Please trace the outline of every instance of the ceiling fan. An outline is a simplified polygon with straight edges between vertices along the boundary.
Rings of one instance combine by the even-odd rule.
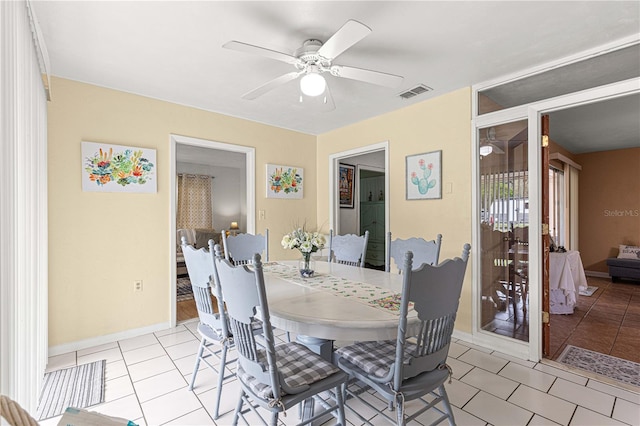
[[[354,20],[349,20],[324,43],[317,39],[308,39],[292,55],[237,41],[230,41],[224,44],[224,48],[261,55],[265,57],[285,62],[294,66],[296,70],[280,76],[244,94],[242,98],[252,100],[290,81],[300,78],[300,88],[303,95],[310,97],[316,97],[325,94],[325,103],[327,94],[330,96],[323,73],[328,73],[333,76],[351,79],[392,88],[398,87],[403,82],[403,77],[391,74],[370,70],[334,64],[332,63],[338,56],[372,32],[370,28],[363,24]]]
[[[496,140],[496,132],[494,127],[491,127],[486,130],[486,138],[481,139],[479,152],[482,157],[486,156],[493,153],[498,154],[504,154],[505,152],[502,148],[497,145],[497,143],[502,143],[502,141]]]

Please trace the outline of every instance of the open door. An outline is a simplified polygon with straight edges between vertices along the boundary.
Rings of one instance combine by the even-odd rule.
[[[541,215],[542,223],[541,229],[542,233],[541,247],[542,253],[542,349],[543,357],[548,357],[550,350],[549,286],[549,247],[550,243],[549,234],[549,152],[549,116],[544,114],[541,118],[541,159],[542,209]]]

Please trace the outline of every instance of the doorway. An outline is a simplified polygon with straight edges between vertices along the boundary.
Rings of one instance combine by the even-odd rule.
[[[177,178],[178,173],[190,173],[212,177],[212,205],[213,217],[211,228],[217,233],[230,227],[232,222],[236,222],[241,232],[255,233],[255,149],[248,147],[176,135],[170,135],[171,158],[170,163],[171,188],[170,195],[171,215],[170,219],[171,229],[170,234],[171,270],[170,301],[171,311],[170,318],[171,326],[175,326],[178,322],[187,319],[182,317],[178,320],[178,273],[187,271],[179,271],[177,261],[178,257],[177,218],[177,203],[178,199]],[[198,312],[184,308],[193,315]]]
[[[357,169],[357,179],[359,191],[358,199],[359,201],[359,234],[362,235],[368,231],[369,237],[365,262],[365,267],[373,269],[384,270],[386,261],[385,253],[385,195],[384,191],[385,173],[384,168],[365,165],[360,165]]]
[[[370,233],[367,254],[365,265],[376,268],[383,268],[385,255],[385,235],[389,228],[389,177],[387,172],[388,168],[388,142],[384,142],[333,154],[329,157],[329,174],[334,177],[330,180],[330,227],[337,234],[345,234],[349,233],[362,235],[367,229]],[[356,171],[352,207],[341,207],[339,201],[339,174],[340,164],[352,165]],[[376,219],[373,219],[369,225],[376,225],[370,230],[362,220],[363,208],[369,207],[369,192],[371,192],[371,201],[376,203]],[[374,201],[373,187],[368,185],[367,180],[376,174],[376,192]],[[365,222],[370,219],[367,215]]]
[[[627,241],[640,244],[637,238],[640,233],[636,216],[610,217],[603,211],[617,205],[620,212],[631,211],[635,208],[632,199],[625,198],[625,194],[638,192],[638,186],[626,190],[624,182],[634,180],[640,163],[640,141],[636,138],[640,133],[640,124],[637,119],[625,120],[627,116],[638,117],[640,105],[640,94],[636,93],[550,111],[550,156],[554,174],[562,173],[564,184],[557,192],[561,211],[566,210],[557,220],[559,232],[550,227],[556,246],[563,246],[574,258],[578,256],[586,274],[580,280],[585,280],[589,290],[577,295],[574,309],[569,315],[550,315],[550,340],[549,359],[556,360],[571,347],[578,348],[640,363],[640,355],[637,350],[637,331],[635,325],[637,310],[634,301],[640,294],[640,287],[632,281],[622,280],[614,284],[610,279],[605,261],[609,257],[616,257],[619,243],[634,234],[636,239]],[[601,132],[605,146],[587,146],[579,132]],[[554,198],[551,188],[549,193],[550,207]],[[627,144],[625,134],[632,136]]]

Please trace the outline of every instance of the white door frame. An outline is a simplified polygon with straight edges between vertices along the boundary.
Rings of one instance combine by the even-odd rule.
[[[177,165],[176,148],[178,144],[196,146],[210,149],[214,149],[241,153],[245,154],[246,184],[246,225],[248,233],[255,233],[255,148],[190,137],[172,134],[170,137],[170,158],[169,165],[170,187],[170,244],[171,250],[170,273],[171,279],[170,292],[170,326],[175,328],[177,321],[176,305],[177,301],[176,286],[176,248],[177,191],[176,183]]]
[[[337,187],[340,160],[350,157],[366,154],[379,151],[384,151],[385,187],[385,234],[389,229],[389,151],[389,142],[386,141],[369,145],[353,149],[332,154],[329,155],[329,211],[329,225],[330,229],[338,229],[340,212],[338,185]]]
[[[640,93],[640,77],[628,80],[553,98],[531,104],[480,116],[472,120],[472,175],[473,179],[472,204],[472,225],[474,258],[479,259],[478,193],[477,178],[479,157],[477,132],[480,127],[528,118],[529,159],[530,235],[536,236],[541,235],[541,198],[542,194],[540,169],[541,165],[540,144],[541,133],[540,118],[543,114],[630,95]],[[480,269],[479,262],[474,262],[473,279],[473,341],[483,346],[490,347],[511,355],[535,361],[542,359],[542,293],[541,289],[542,267],[540,256],[530,256],[529,273],[529,343],[524,342],[480,330]],[[541,253],[541,238],[530,238],[529,249],[531,253]]]

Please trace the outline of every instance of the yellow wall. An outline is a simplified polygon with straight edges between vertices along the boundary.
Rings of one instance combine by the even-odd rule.
[[[416,236],[432,239],[440,232],[443,236],[440,258],[444,259],[461,255],[463,243],[471,242],[471,95],[469,87],[442,96],[318,136],[317,153],[318,183],[328,182],[329,155],[384,141],[389,141],[390,211],[390,229],[394,237],[405,238]],[[405,200],[405,155],[442,150],[443,195],[440,200]],[[455,328],[465,332],[471,333],[472,313],[471,262],[469,262]],[[318,224],[329,224],[329,187],[321,183],[318,187]],[[452,186],[452,192],[447,192],[447,185]]]
[[[63,79],[52,78],[53,99],[48,108],[49,256],[49,344],[53,346],[168,322],[170,313],[170,271],[171,265],[169,189],[169,134],[176,134],[256,148],[256,210],[266,210],[266,218],[256,222],[257,233],[269,227],[271,258],[296,258],[295,253],[284,251],[279,244],[281,236],[295,223],[306,220],[313,227],[316,214],[316,137],[244,120]],[[158,192],[154,194],[98,193],[81,191],[81,140],[157,149]],[[265,199],[266,162],[304,167],[304,200]],[[143,292],[133,293],[133,280],[143,279]]]

